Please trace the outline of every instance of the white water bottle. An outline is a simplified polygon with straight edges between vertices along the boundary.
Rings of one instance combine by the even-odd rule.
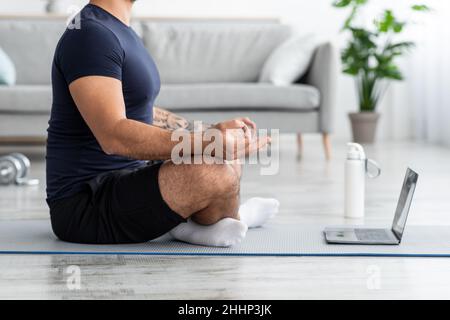
[[[366,156],[363,148],[361,145],[354,143],[348,143],[348,149],[347,158],[345,166],[345,216],[348,218],[363,218],[365,213],[365,188],[366,166]]]

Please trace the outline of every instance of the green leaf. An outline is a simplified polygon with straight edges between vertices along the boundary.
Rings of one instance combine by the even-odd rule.
[[[399,53],[401,54],[409,50],[414,47],[415,47],[415,43],[410,41],[403,41],[405,42],[393,43],[389,44],[385,49],[384,51],[388,53]]]
[[[411,8],[412,10],[417,11],[423,12],[427,12],[431,11],[431,8],[426,5],[420,4],[422,5],[413,5]]]
[[[383,33],[387,33],[390,29],[392,29],[394,24],[396,23],[395,18],[391,10],[385,10],[384,13],[384,15],[382,19],[378,21],[375,21],[375,23],[377,27],[379,32]]]
[[[393,10],[385,10],[383,15],[381,19],[377,20],[374,21],[374,23],[380,33],[390,33],[388,32],[400,33],[402,32],[406,24],[406,22],[404,22],[397,20],[392,11]]]
[[[396,65],[391,63],[392,64],[384,65],[380,66],[376,71],[379,78],[385,78],[395,80],[403,80],[403,76],[400,71]]]
[[[333,3],[333,6],[339,8],[343,8],[349,6],[352,2],[352,0],[338,0]]]
[[[364,5],[369,1],[367,0],[337,0],[333,2],[333,6],[337,8],[345,8],[351,5],[354,7],[358,7]]]
[[[405,23],[395,22],[397,23],[394,23],[392,28],[395,33],[399,33],[403,31],[403,26],[404,28]]]
[[[359,72],[359,68],[350,66],[351,67],[347,67],[343,69],[343,72],[350,75],[354,76],[358,75]]]

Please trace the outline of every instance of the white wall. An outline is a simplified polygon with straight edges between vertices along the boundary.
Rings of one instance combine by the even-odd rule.
[[[284,22],[295,26],[297,30],[307,33],[313,32],[323,38],[331,39],[341,46],[343,38],[338,32],[347,13],[332,8],[330,0],[137,0],[134,10],[135,15],[167,16],[184,17],[280,17]],[[402,139],[414,137],[414,126],[413,115],[408,105],[408,99],[405,99],[405,88],[408,84],[394,84],[381,104],[382,121],[379,132],[379,139]],[[357,104],[354,89],[354,84],[351,78],[342,75],[339,80],[339,95],[336,103],[335,132],[336,138],[344,140],[350,139],[350,131],[347,116],[347,112],[356,110]],[[0,1],[0,13],[39,13],[44,12],[45,1],[35,0],[12,0],[10,1]],[[83,6],[88,0],[60,0],[62,13],[71,5]],[[386,0],[377,0],[377,5],[385,5],[393,2]],[[407,2],[411,0],[397,0],[396,2]]]

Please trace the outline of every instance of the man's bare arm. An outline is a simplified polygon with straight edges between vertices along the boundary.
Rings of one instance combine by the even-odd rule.
[[[132,120],[126,118],[125,107],[122,91],[122,85],[120,81],[114,78],[95,76],[90,76],[78,79],[70,84],[69,88],[72,96],[83,118],[90,128],[105,153],[119,155],[137,159],[154,160],[163,160],[170,159],[172,149],[177,142],[171,142],[171,131],[156,127]]]
[[[75,103],[83,118],[91,130],[105,153],[123,156],[136,159],[147,160],[167,160],[171,158],[172,150],[180,141],[171,141],[172,131],[126,118],[125,106],[121,81],[113,78],[98,76],[88,76],[76,80],[68,86]],[[247,117],[221,123],[214,126],[225,133],[227,129],[241,129],[245,130],[254,125]],[[245,141],[246,153],[253,152],[266,145],[269,140],[265,139],[255,142]]]

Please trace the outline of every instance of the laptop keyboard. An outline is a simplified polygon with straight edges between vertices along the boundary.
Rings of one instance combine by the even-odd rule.
[[[355,229],[355,233],[358,240],[365,241],[363,240],[376,241],[382,241],[391,240],[391,238],[387,232],[383,229]]]

